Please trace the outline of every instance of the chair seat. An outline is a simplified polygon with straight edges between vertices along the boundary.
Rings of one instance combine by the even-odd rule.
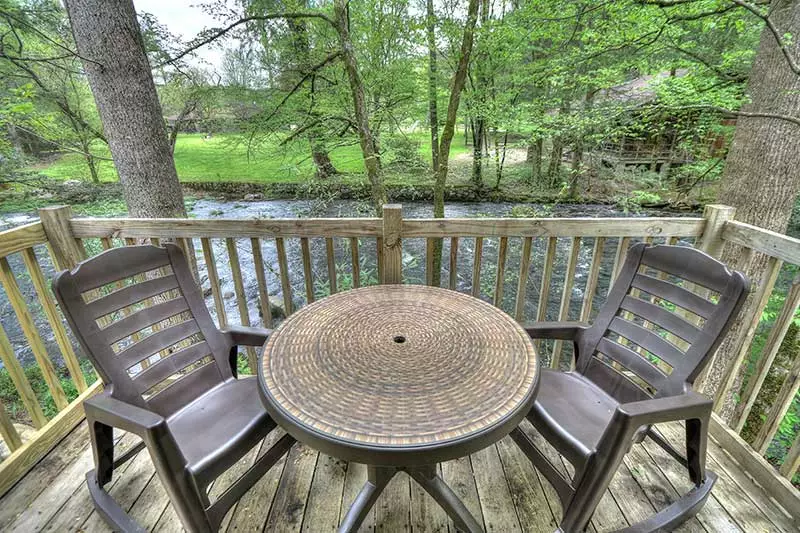
[[[552,446],[577,468],[582,467],[593,452],[619,404],[616,400],[582,375],[575,372],[562,372],[542,368],[539,388],[536,400],[528,418]]]
[[[223,472],[260,441],[275,425],[258,399],[258,386],[255,376],[229,380],[215,387],[170,417],[167,423],[187,463],[187,467],[192,474],[203,479],[213,479]],[[240,448],[244,452],[238,455],[233,453],[237,447],[250,441],[251,445]]]

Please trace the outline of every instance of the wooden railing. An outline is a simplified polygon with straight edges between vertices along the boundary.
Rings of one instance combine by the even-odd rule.
[[[18,320],[31,325],[32,302],[19,299],[7,258],[20,254],[30,275],[52,331],[63,331],[64,326],[36,262],[34,247],[47,243],[56,269],[71,267],[85,257],[115,246],[172,241],[183,247],[202,286],[210,296],[210,309],[220,324],[235,323],[273,326],[273,306],[281,298],[284,316],[324,294],[372,283],[432,283],[436,239],[444,239],[441,284],[491,301],[519,320],[592,320],[604,300],[631,244],[639,241],[696,246],[718,257],[727,243],[770,256],[767,278],[757,285],[754,305],[745,311],[747,327],[739,331],[742,347],[717,398],[733,393],[762,312],[782,263],[800,264],[800,241],[733,221],[733,209],[722,206],[708,206],[703,217],[625,218],[519,218],[403,219],[400,206],[385,206],[382,218],[219,220],[171,219],[113,219],[73,218],[68,207],[41,209],[41,222],[0,233],[0,279]],[[32,440],[22,444],[4,410],[0,409],[3,436],[14,452],[0,466],[0,495],[81,419],[80,401],[101,388],[99,381],[88,387],[80,382],[77,359],[62,333],[55,334],[61,356],[82,395],[66,404],[60,399],[59,414],[49,422],[37,413],[36,401],[27,388],[10,343],[0,336],[3,365],[17,376],[14,382],[38,431]],[[739,461],[745,461],[755,479],[771,491],[784,507],[798,506],[800,499],[787,480],[797,468],[797,442],[781,470],[781,475],[736,434],[741,426],[734,422],[731,429],[716,415],[712,433]],[[800,284],[794,283],[769,339],[755,380],[749,379],[744,404],[756,396],[800,300]],[[769,442],[797,389],[797,371],[790,376],[762,442]],[[568,364],[564,344],[558,341],[539,345],[544,358],[554,369]],[[34,358],[57,390],[48,353],[38,348]],[[257,354],[252,350],[245,353],[247,365],[253,370]],[[34,325],[23,330],[27,339],[35,338]],[[220,279],[221,268],[230,273],[228,279]]]

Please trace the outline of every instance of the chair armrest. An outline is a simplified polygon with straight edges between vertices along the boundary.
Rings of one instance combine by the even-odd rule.
[[[627,419],[634,429],[644,425],[654,424],[666,422],[709,417],[713,407],[713,401],[707,397],[690,389],[683,394],[639,401],[622,404],[617,407],[617,413]]]
[[[88,399],[84,401],[84,407],[87,417],[92,420],[133,433],[143,438],[156,436],[159,432],[167,432],[166,421],[163,417],[155,413],[112,397],[107,392]]]
[[[272,330],[263,328],[240,326],[228,326],[220,331],[230,339],[232,345],[257,346],[263,345],[271,334]]]
[[[548,339],[571,340],[576,340],[578,334],[584,330],[588,329],[589,325],[585,323],[577,322],[539,322],[524,325],[524,328],[530,337],[535,339],[539,338]]]

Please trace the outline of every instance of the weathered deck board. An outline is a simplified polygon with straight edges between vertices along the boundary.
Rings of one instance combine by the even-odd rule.
[[[334,531],[366,479],[365,465],[348,464],[297,444],[229,513],[221,531]],[[488,531],[553,532],[562,510],[554,492],[508,437],[496,445],[471,456],[440,465],[443,477]],[[0,501],[0,529],[11,531],[110,531],[94,511],[82,476],[92,463],[86,428],[82,423]],[[590,530],[602,531],[624,526],[668,505],[690,487],[685,471],[650,441],[633,447],[594,516]],[[709,464],[721,477],[700,515],[678,529],[689,533],[743,531],[793,531],[793,522],[714,441],[709,443]],[[396,477],[360,530],[364,531],[456,533],[452,523],[428,496],[403,473]],[[116,475],[110,490],[144,527],[154,531],[181,531],[181,527],[146,452],[141,452]],[[212,485],[212,499],[268,447],[253,451]],[[682,428],[675,424],[664,427],[662,433],[677,444],[682,438]],[[133,444],[136,440],[127,434],[119,442],[120,449]]]

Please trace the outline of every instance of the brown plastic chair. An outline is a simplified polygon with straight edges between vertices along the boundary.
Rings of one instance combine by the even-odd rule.
[[[556,489],[565,511],[559,529],[567,533],[583,531],[619,465],[633,444],[648,436],[686,467],[694,487],[685,496],[646,520],[629,527],[626,531],[648,532],[670,530],[700,511],[717,477],[705,468],[707,435],[713,402],[692,390],[693,383],[719,345],[747,295],[748,281],[740,272],[733,272],[707,254],[688,247],[638,244],[632,247],[617,279],[593,325],[564,322],[542,323],[526,328],[531,337],[574,341],[575,369],[568,372],[543,370],[536,402],[527,417],[539,432],[576,470],[571,480],[564,477],[519,427],[512,432],[512,438]],[[686,455],[684,459],[651,425],[672,421],[686,421]]]
[[[143,531],[102,487],[110,481],[114,470],[146,446],[169,498],[188,531],[216,531],[229,508],[286,453],[295,441],[286,434],[212,504],[207,493],[210,484],[264,438],[276,425],[261,405],[256,377],[237,378],[236,361],[237,345],[262,345],[271,331],[257,328],[232,327],[221,331],[214,325],[180,248],[169,243],[165,247],[133,246],[108,250],[56,276],[52,285],[66,318],[105,384],[104,392],[84,402],[94,454],[95,469],[86,474],[89,490],[97,510],[116,531]],[[115,460],[112,428],[119,428],[139,436],[143,441]]]

